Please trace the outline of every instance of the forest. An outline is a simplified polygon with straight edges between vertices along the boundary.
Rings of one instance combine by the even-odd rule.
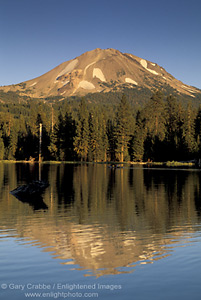
[[[90,162],[157,161],[183,161],[201,158],[201,107],[194,107],[191,102],[185,105],[172,94],[165,96],[160,90],[156,90],[148,100],[141,106],[135,105],[123,94],[117,104],[95,103],[84,98],[73,101],[57,101],[53,103],[31,99],[22,101],[5,101],[0,103],[0,160],[33,161],[38,161],[39,153],[39,128],[42,123],[42,161],[86,161]]]

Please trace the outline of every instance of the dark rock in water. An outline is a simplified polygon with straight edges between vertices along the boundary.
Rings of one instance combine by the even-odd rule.
[[[30,183],[29,184],[20,186],[10,192],[12,195],[20,197],[36,197],[42,194],[44,191],[49,185],[47,182],[38,180],[39,181],[33,181]]]
[[[28,203],[36,210],[37,209],[47,209],[48,207],[44,202],[42,196],[41,197],[42,194],[49,185],[47,182],[38,180],[40,181],[33,181],[30,183],[29,184],[20,186],[10,192],[13,196],[14,196],[19,200],[23,202]]]
[[[32,197],[27,198],[18,196],[19,195],[14,195],[18,200],[24,203],[28,203],[34,210],[41,210],[39,209],[47,210],[48,208],[48,207],[44,201],[43,200],[42,196]]]

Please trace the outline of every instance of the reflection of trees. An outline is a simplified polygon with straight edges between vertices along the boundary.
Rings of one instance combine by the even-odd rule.
[[[29,183],[34,180],[38,180],[41,176],[41,179],[46,181],[48,180],[48,176],[50,165],[48,164],[41,164],[40,167],[38,163],[17,163],[15,164],[14,164],[16,171],[15,169],[17,180],[17,184],[25,183],[25,184]]]
[[[73,185],[74,184],[74,196],[75,203],[73,207],[74,212],[75,212],[79,219],[79,224],[88,221],[88,217],[95,219],[98,215],[98,218],[103,215],[107,211],[106,206],[107,208],[107,199],[108,179],[106,166],[90,165],[77,165],[74,171]]]
[[[61,165],[53,166],[52,170],[54,170],[56,167],[56,184],[58,200],[58,206],[60,206],[63,204],[64,206],[68,206],[70,203],[74,201],[74,196],[73,179],[74,165],[69,164],[67,165]]]
[[[146,170],[140,167],[135,169],[125,168],[121,169],[111,169],[104,165],[81,165],[64,165],[52,166],[52,170],[56,168],[56,174],[51,173],[55,178],[58,193],[55,194],[59,205],[66,203],[73,214],[77,217],[80,224],[93,221],[97,219],[101,222],[110,222],[113,217],[117,221],[116,224],[120,230],[128,230],[148,228],[157,232],[161,230],[164,232],[174,224],[177,224],[178,220],[184,219],[181,215],[186,215],[186,210],[189,205],[188,197],[192,198],[198,197],[199,183],[198,177],[196,172],[165,170]],[[190,201],[191,204],[189,208],[193,211],[196,211],[195,203]],[[193,185],[193,189],[189,188]]]
[[[2,164],[0,170],[0,190],[1,194],[0,211],[1,226],[5,228],[16,228],[18,236],[32,241],[54,252],[55,256],[63,259],[64,263],[68,262],[78,264],[83,268],[90,270],[98,276],[105,274],[113,274],[122,272],[121,267],[134,267],[136,263],[145,263],[152,262],[160,257],[168,254],[167,249],[162,245],[174,243],[174,240],[179,239],[184,235],[196,231],[194,225],[200,222],[200,200],[201,193],[200,186],[201,180],[199,172],[147,170],[140,167],[131,169],[127,167],[118,169],[111,169],[104,165],[82,164],[72,165],[68,164],[48,165],[42,165],[42,177],[49,180],[50,186],[45,192],[44,201],[48,206],[49,210],[34,213],[30,206],[14,199],[9,195],[9,191],[26,180],[38,178],[38,165]]]
[[[194,187],[194,196],[195,206],[197,213],[200,219],[201,215],[201,176],[199,173],[194,180],[198,181],[197,182],[197,183]]]
[[[182,192],[182,189],[185,184],[187,178],[189,174],[188,172],[185,172],[181,170],[162,169],[158,169],[156,168],[154,169],[144,169],[144,184],[147,190],[154,188],[152,187],[157,187],[164,183],[166,190],[166,191],[170,197],[175,194],[175,190],[176,191],[179,198],[178,198],[179,200]]]
[[[8,189],[14,187],[12,188],[16,187],[17,181],[15,169],[15,164],[13,163],[3,164],[5,163],[0,162],[0,201],[4,201],[2,200],[6,198],[8,199]]]
[[[4,182],[4,164],[0,163],[0,191],[1,195],[2,195],[4,187],[5,187]]]

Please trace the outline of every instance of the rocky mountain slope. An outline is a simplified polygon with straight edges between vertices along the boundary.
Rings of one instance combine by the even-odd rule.
[[[124,88],[144,90],[142,89],[151,90],[158,88],[164,90],[173,90],[178,94],[187,96],[193,100],[194,98],[201,97],[201,90],[191,86],[187,85],[176,79],[163,68],[157,64],[138,57],[131,54],[123,53],[117,50],[111,49],[101,50],[103,49],[95,49],[95,50],[87,52],[69,61],[63,63],[41,76],[16,85],[1,87],[0,89],[6,92],[10,91],[17,92],[21,95],[43,98],[53,96],[61,96],[65,98],[69,96],[83,96],[89,93],[122,91]]]

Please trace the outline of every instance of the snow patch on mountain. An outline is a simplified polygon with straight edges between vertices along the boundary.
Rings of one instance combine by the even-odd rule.
[[[140,63],[145,69],[147,69],[147,61],[143,59],[142,60],[141,58]]]
[[[181,86],[190,92],[195,93],[196,93],[196,91],[191,89],[190,87],[183,85]]]
[[[79,88],[87,89],[88,90],[95,89],[95,87],[91,82],[83,80],[84,81],[79,82],[78,87]]]
[[[128,83],[129,83],[133,84],[138,85],[138,83],[130,78],[125,78],[125,82]]]
[[[147,61],[143,59],[141,59],[140,62],[141,65],[148,71],[155,75],[157,75],[159,74],[155,71],[151,69],[147,68]]]
[[[96,62],[97,61],[93,62],[87,65],[84,70],[84,75],[86,75],[86,72],[88,68],[92,65],[96,63]]]
[[[36,82],[35,82],[28,87],[32,87],[36,85],[38,83]]]
[[[99,68],[94,68],[93,71],[93,78],[95,78],[95,77],[100,79],[100,80],[105,82],[106,80],[104,75],[101,69]]]
[[[57,78],[72,71],[76,66],[78,63],[78,59],[75,59],[69,63],[59,74],[57,77]]]
[[[151,69],[147,68],[148,71],[155,75],[157,75],[159,74],[155,71]]]

